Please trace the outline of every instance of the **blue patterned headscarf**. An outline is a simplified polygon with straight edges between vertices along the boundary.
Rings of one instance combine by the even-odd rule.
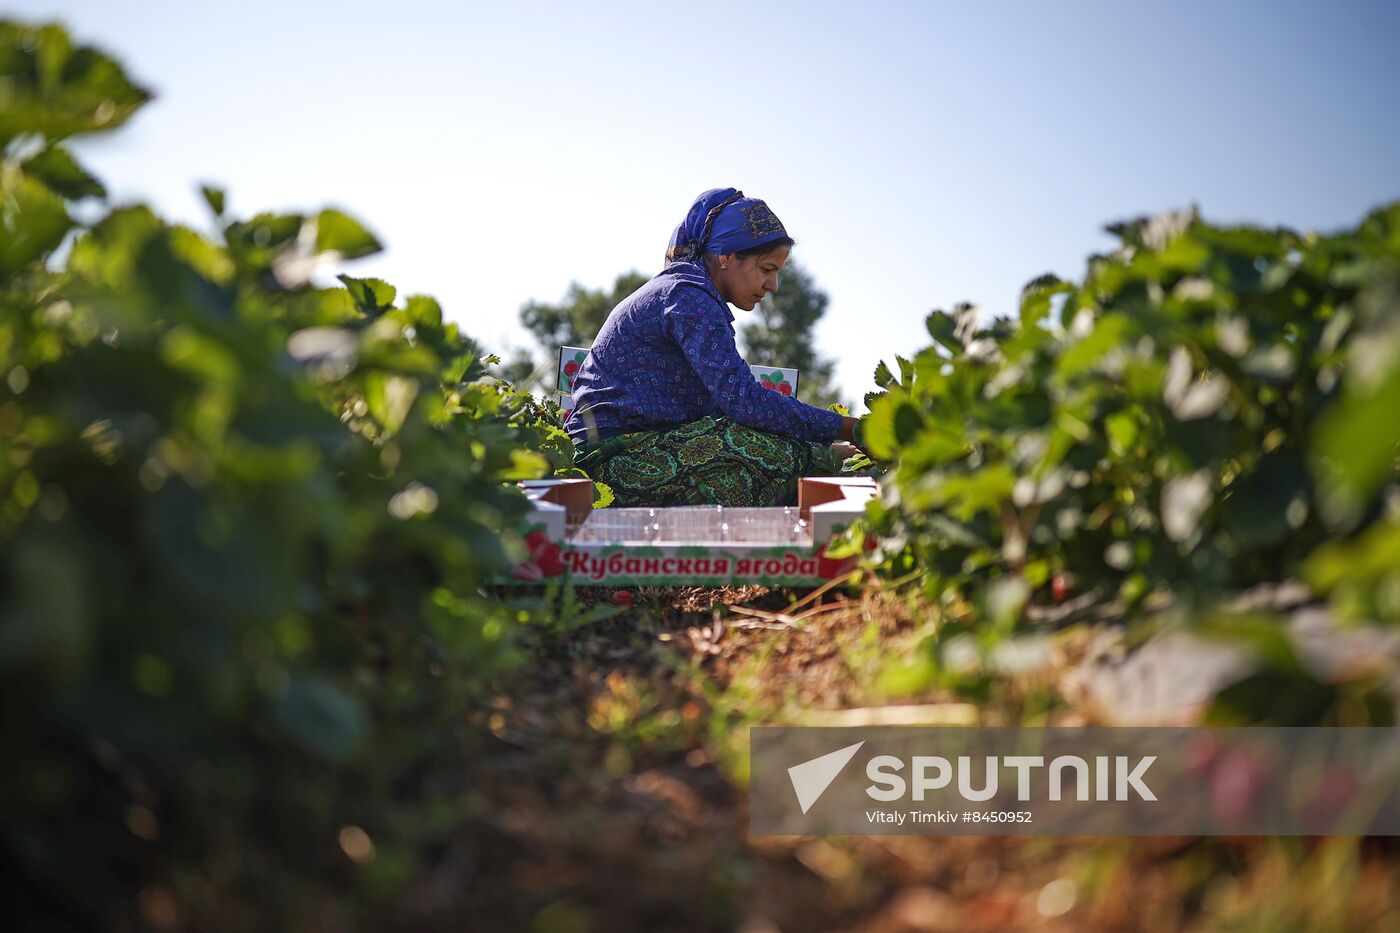
[[[762,200],[744,197],[743,193],[733,188],[718,188],[704,192],[692,204],[685,219],[672,234],[666,254],[667,266],[674,262],[699,260],[704,253],[723,255],[738,252],[786,237],[787,233],[781,222]]]

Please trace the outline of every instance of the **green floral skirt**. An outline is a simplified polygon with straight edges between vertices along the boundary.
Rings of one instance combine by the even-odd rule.
[[[671,429],[625,434],[580,447],[576,463],[589,477],[612,487],[618,506],[663,506],[714,504],[739,507],[796,505],[798,477],[841,475],[843,460],[828,446],[755,430],[723,418],[709,416]]]

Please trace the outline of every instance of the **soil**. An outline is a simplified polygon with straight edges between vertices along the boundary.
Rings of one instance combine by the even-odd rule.
[[[747,832],[746,795],[731,775],[743,728],[766,710],[838,710],[871,705],[868,680],[851,669],[861,658],[849,649],[873,628],[882,646],[917,636],[919,623],[899,601],[825,593],[788,610],[796,594],[757,587],[633,590],[634,604],[613,618],[567,633],[539,634],[530,664],[499,686],[481,726],[471,781],[480,803],[478,820],[440,867],[418,885],[391,924],[403,928],[559,931],[790,931],[1171,930],[1214,927],[1199,916],[1203,873],[1234,870],[1249,885],[1255,844],[1245,840],[952,837],[751,837]],[[1395,871],[1387,868],[1370,886],[1377,916],[1394,907]],[[612,604],[612,591],[599,590],[584,599]]]

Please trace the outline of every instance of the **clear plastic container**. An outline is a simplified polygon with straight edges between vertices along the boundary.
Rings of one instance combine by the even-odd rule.
[[[786,507],[764,508],[728,508],[720,506],[681,506],[662,508],[607,508],[593,512],[572,538],[579,543],[677,545],[753,544],[758,545],[811,544],[810,529],[796,508]]]

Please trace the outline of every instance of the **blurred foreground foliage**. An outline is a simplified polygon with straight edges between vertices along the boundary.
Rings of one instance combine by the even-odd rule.
[[[484,374],[489,359],[423,294],[400,300],[387,282],[341,276],[344,287],[316,287],[311,278],[327,264],[377,252],[378,239],[343,211],[228,217],[222,191],[205,189],[217,236],[165,222],[145,205],[106,207],[103,186],[79,165],[64,140],[117,127],[151,96],[103,52],[74,44],[62,27],[0,22],[0,575],[0,736],[8,763],[0,772],[0,888],[20,916],[67,917],[73,927],[150,924],[169,903],[218,906],[221,928],[251,927],[275,917],[288,924],[317,904],[317,885],[350,884],[372,897],[392,894],[472,804],[458,777],[465,713],[487,677],[516,661],[511,635],[532,613],[486,598],[482,581],[524,555],[502,532],[524,512],[524,500],[508,481],[571,468],[571,446],[545,407]],[[112,905],[140,903],[146,915],[112,916]]]
[[[1038,618],[1072,618],[1076,604],[1161,627],[1158,608],[1188,628],[1251,648],[1276,675],[1254,684],[1242,719],[1309,724],[1323,707],[1290,717],[1284,693],[1319,689],[1282,636],[1283,616],[1218,611],[1224,599],[1261,584],[1305,585],[1312,601],[1328,600],[1336,624],[1400,622],[1400,202],[1371,212],[1357,227],[1330,235],[1207,223],[1191,210],[1110,226],[1122,243],[1115,253],[1091,257],[1082,282],[1042,275],[1024,288],[1018,319],[985,321],[967,304],[926,319],[932,344],[911,358],[877,368],[865,437],[875,457],[894,462],[883,501],[871,508],[889,573],[923,569],[925,589],[955,618],[978,619],[983,647]],[[936,677],[937,649],[924,672]]]

